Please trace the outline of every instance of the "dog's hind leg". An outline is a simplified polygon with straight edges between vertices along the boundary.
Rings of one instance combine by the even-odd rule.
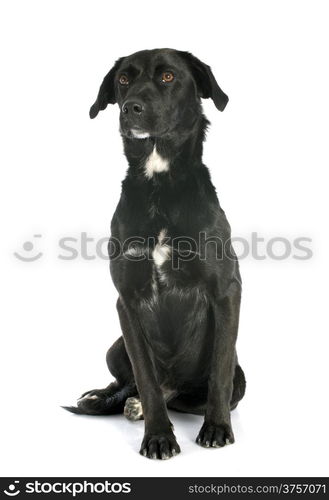
[[[236,363],[233,384],[233,391],[231,399],[230,406],[231,411],[235,409],[237,406],[239,402],[243,397],[245,393],[246,387],[246,381],[244,373],[240,365]]]
[[[63,408],[73,413],[79,414],[98,415],[106,415],[122,413],[124,408],[126,399],[137,395],[137,391],[131,366],[125,347],[124,342],[121,336],[112,346],[107,353],[106,359],[109,370],[116,380],[103,389],[97,389],[88,391],[83,394],[78,401],[76,407],[72,406]]]
[[[168,408],[180,412],[198,415],[205,415],[207,399],[207,387],[199,388],[194,392],[179,394],[167,403]],[[230,405],[230,411],[234,410],[237,406],[239,402],[243,397],[245,392],[246,384],[244,373],[239,364],[236,364],[233,382],[233,390]]]

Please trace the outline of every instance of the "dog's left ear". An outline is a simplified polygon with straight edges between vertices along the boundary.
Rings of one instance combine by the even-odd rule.
[[[217,82],[214,76],[210,67],[188,52],[179,52],[180,54],[188,64],[191,70],[193,76],[196,82],[200,98],[211,98],[216,106],[220,111],[224,110],[227,104],[229,99],[227,95],[222,91]]]
[[[124,58],[124,56],[116,61],[114,65],[104,78],[99,90],[97,98],[95,102],[91,107],[89,113],[90,118],[95,118],[98,114],[100,110],[104,110],[108,104],[116,104],[115,85],[115,75],[120,65]]]

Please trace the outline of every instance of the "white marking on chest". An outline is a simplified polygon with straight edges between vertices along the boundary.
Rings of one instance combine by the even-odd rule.
[[[155,145],[151,154],[150,154],[145,163],[145,174],[148,179],[152,178],[154,173],[158,173],[165,172],[169,170],[169,161],[165,159],[159,155],[156,149]]]
[[[161,267],[164,262],[169,259],[171,250],[170,246],[165,242],[166,236],[166,230],[162,229],[159,234],[158,237],[158,242],[155,247],[153,253],[153,259],[157,267]]]

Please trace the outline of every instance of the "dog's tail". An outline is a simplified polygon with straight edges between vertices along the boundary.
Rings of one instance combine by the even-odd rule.
[[[126,399],[129,397],[138,395],[135,384],[120,386],[117,382],[113,382],[106,389],[88,391],[81,396],[77,403],[77,406],[62,406],[63,409],[76,414],[95,415],[110,415],[123,413]]]

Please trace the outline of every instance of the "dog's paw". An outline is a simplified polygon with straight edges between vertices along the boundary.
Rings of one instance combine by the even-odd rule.
[[[225,445],[234,443],[234,437],[232,429],[229,424],[223,424],[217,425],[209,424],[205,422],[202,427],[196,439],[196,443],[204,447],[209,448],[211,447],[216,448],[225,446]]]
[[[87,391],[82,394],[78,400],[79,401],[83,399],[94,399],[103,398],[107,396],[109,391],[108,388],[104,388],[106,389],[96,389]]]
[[[76,414],[99,415],[104,415],[122,413],[123,409],[123,400],[118,389],[118,385],[116,383],[112,383],[107,387],[103,389],[96,389],[85,392],[77,401],[77,406],[63,407],[65,409]]]
[[[124,414],[126,418],[132,421],[135,421],[140,420],[144,418],[143,415],[142,405],[140,399],[135,397],[131,397],[126,400],[124,408]]]
[[[171,432],[160,434],[155,434],[145,435],[141,446],[140,453],[142,456],[153,459],[161,459],[163,460],[168,459],[180,453],[180,448],[173,433]]]

